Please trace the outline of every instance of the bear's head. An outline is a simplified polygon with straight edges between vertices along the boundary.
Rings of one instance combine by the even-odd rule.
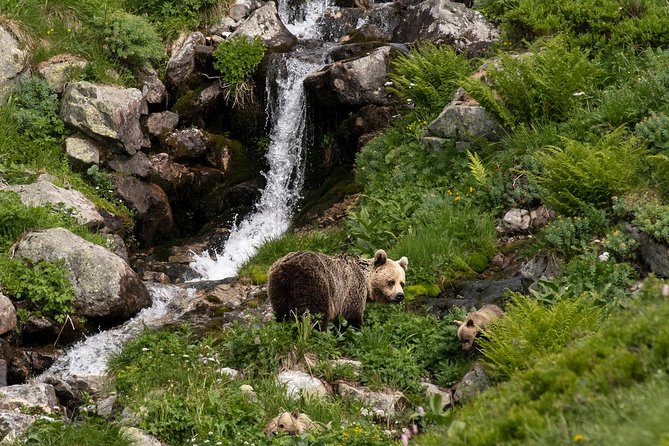
[[[466,351],[473,349],[474,342],[479,330],[472,317],[468,317],[464,322],[456,320],[453,321],[458,328],[457,333],[458,338],[461,344],[462,349]]]
[[[298,411],[288,412],[283,410],[278,416],[270,420],[264,431],[266,436],[271,436],[281,432],[285,432],[289,435],[298,435],[303,433],[305,429],[300,420],[300,415]]]
[[[404,298],[405,275],[408,265],[408,259],[403,257],[397,261],[390,260],[384,250],[377,250],[372,262],[371,285],[371,300],[377,302],[389,302],[400,303]]]

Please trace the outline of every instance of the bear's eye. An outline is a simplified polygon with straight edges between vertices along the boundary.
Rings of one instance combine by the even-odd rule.
[[[388,282],[388,286],[392,287],[393,286],[395,285],[395,281],[393,280],[389,280]]]
[[[400,282],[400,285],[403,289],[405,285],[405,282]]]
[[[279,424],[279,428],[283,429],[284,427],[285,429],[285,425],[283,424]]]

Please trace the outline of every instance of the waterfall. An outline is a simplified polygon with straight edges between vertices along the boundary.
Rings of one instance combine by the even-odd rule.
[[[267,181],[255,211],[238,225],[234,225],[222,250],[212,257],[206,252],[196,257],[190,266],[205,280],[216,280],[235,276],[241,265],[251,257],[261,245],[268,241],[279,237],[288,229],[294,206],[299,197],[303,183],[303,148],[306,119],[306,101],[303,81],[307,74],[320,68],[324,62],[325,49],[315,52],[299,47],[284,58],[285,69],[276,71],[282,75],[275,78],[267,74],[268,113],[271,117],[270,145],[267,154],[269,169],[264,175]],[[291,32],[303,39],[318,37],[317,21],[327,6],[327,0],[309,1],[298,14],[303,20],[293,21],[285,5],[280,5],[279,9],[282,19]],[[272,80],[276,79],[276,88],[272,88]]]

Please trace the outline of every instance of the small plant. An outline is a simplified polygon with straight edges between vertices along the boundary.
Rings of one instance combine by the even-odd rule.
[[[131,71],[136,72],[146,65],[157,64],[164,60],[166,56],[161,40],[151,24],[146,18],[118,11],[99,18],[95,20],[96,31],[106,53],[112,58],[127,66]]]
[[[658,113],[652,112],[650,116],[639,123],[635,127],[635,133],[641,138],[648,143],[649,147],[654,151],[667,151],[669,154],[669,116],[665,113]]]
[[[630,194],[622,198],[615,199],[613,209],[616,215],[626,219],[631,220],[634,225],[660,242],[665,242],[669,243],[669,205],[665,205],[656,197],[650,194],[642,195]]]
[[[46,81],[38,77],[29,77],[18,82],[12,91],[9,103],[15,108],[14,115],[18,128],[18,132],[28,138],[33,143],[42,147],[55,143],[60,143],[65,133],[64,125],[58,114],[59,106],[58,97]]]
[[[213,54],[214,58],[214,66],[221,74],[224,81],[228,97],[232,96],[236,105],[245,103],[250,93],[250,78],[255,72],[258,66],[264,57],[266,48],[261,39],[256,35],[252,40],[244,36],[239,36],[234,38],[228,39],[220,44]]]
[[[186,30],[191,30],[197,28],[200,23],[206,21],[206,13],[221,3],[216,0],[145,0],[127,0],[125,3],[126,7],[133,13],[140,15],[146,15],[155,25],[165,37],[174,37],[179,31]]]
[[[605,211],[591,207],[587,209],[584,216],[568,217],[559,217],[552,221],[537,234],[537,241],[542,248],[547,249],[556,253],[562,257],[568,259],[581,252],[589,245],[596,236],[604,233],[609,222]]]
[[[639,248],[639,243],[624,232],[617,228],[608,233],[602,241],[602,249],[609,254],[616,260],[620,262],[634,262],[637,258],[637,252]]]

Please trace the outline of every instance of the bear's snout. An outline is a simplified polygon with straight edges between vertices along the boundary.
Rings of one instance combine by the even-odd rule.
[[[404,300],[405,296],[403,292],[399,292],[395,297],[394,301],[398,303],[402,302]]]

